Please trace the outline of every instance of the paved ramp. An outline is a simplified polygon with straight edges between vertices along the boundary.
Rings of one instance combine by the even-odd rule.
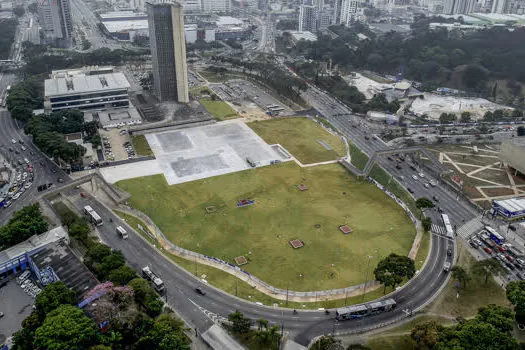
[[[216,350],[244,350],[244,348],[235,341],[223,328],[215,324],[202,334],[202,339],[212,348]],[[290,349],[295,349],[294,347]]]
[[[293,341],[294,340],[287,339],[284,344],[283,349],[284,350],[307,350],[307,348]]]

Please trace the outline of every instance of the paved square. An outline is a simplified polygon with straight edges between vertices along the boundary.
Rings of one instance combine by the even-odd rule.
[[[269,165],[272,160],[285,160],[244,123],[237,120],[233,120],[192,128],[159,132],[146,135],[147,140],[156,157],[156,161],[164,174],[169,185],[181,183],[244,170],[251,168],[247,161],[248,158],[259,166]]]

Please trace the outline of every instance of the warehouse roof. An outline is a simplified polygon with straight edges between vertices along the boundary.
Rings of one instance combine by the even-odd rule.
[[[83,75],[77,75],[66,78],[61,78],[45,79],[45,96],[49,97],[82,93],[97,92],[97,91],[121,89],[130,89],[130,84],[123,73],[112,73],[110,74],[103,74],[87,76]]]
[[[504,200],[494,200],[494,202],[498,205],[511,213],[515,213],[520,212],[525,210],[525,197],[515,197],[517,198],[513,198]]]
[[[106,29],[110,33],[116,33],[133,30],[144,30],[148,29],[148,19],[139,19],[137,20],[132,20],[112,21],[104,22],[102,23]]]

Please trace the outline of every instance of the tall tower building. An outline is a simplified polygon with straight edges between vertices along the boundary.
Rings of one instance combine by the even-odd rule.
[[[71,46],[73,33],[73,25],[71,11],[70,0],[41,0],[38,7],[39,19],[43,32],[45,41],[48,44],[67,48]]]
[[[305,31],[316,32],[316,7],[312,5],[304,5],[304,4],[300,6],[299,19],[299,31]]]
[[[507,13],[508,2],[510,2],[507,0],[494,0],[492,6],[492,13],[498,13],[500,14]]]
[[[343,2],[343,0],[334,0],[334,12],[332,18],[332,24],[339,24],[341,23],[340,18],[341,18],[341,14]]]
[[[150,44],[152,59],[154,84],[156,96],[162,101],[177,101],[183,103],[189,102],[184,26],[183,7],[180,3],[174,2],[158,3],[146,2],[148,17]]]
[[[356,0],[343,0],[342,3],[341,9],[340,24],[343,24],[348,27],[349,26],[353,23],[357,21],[358,9],[358,1]]]

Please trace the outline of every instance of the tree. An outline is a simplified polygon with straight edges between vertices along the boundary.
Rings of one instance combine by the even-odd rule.
[[[72,305],[62,305],[48,314],[42,326],[37,329],[35,335],[34,344],[36,349],[73,350],[80,350],[85,349],[97,342],[97,331],[95,322],[84,315],[83,311]]]
[[[321,336],[310,348],[310,349],[321,350],[329,350],[333,345],[337,344],[341,344],[341,340],[337,339],[332,336]]]
[[[261,318],[257,320],[258,328],[259,331],[263,329],[263,328],[266,329],[268,328],[268,320],[264,319],[265,318]]]
[[[368,347],[361,344],[350,344],[347,348],[346,350],[372,350],[372,349]]]
[[[156,296],[149,296],[144,302],[144,306],[147,314],[151,317],[156,317],[161,314],[164,304],[162,300],[161,300]]]
[[[120,267],[111,271],[108,276],[108,280],[118,285],[125,285],[136,277],[137,277],[136,271],[130,267],[126,265],[124,265]]]
[[[39,3],[35,2],[28,5],[28,11],[34,14],[36,14],[38,10],[38,4]]]
[[[241,312],[237,311],[228,315],[228,320],[233,323],[232,324],[232,331],[239,334],[243,334],[248,332],[251,326],[251,320],[248,318],[244,317],[244,316]]]
[[[0,228],[0,250],[4,249],[24,241],[33,235],[40,234],[47,231],[48,225],[41,213],[40,208],[38,203],[23,207],[22,209],[14,213],[14,214],[7,224]]]
[[[488,277],[492,274],[499,273],[504,273],[505,270],[498,260],[488,258],[484,260],[477,261],[474,265],[472,269],[472,273],[485,277],[485,283],[489,282],[488,281]]]
[[[476,318],[479,321],[489,323],[500,331],[502,332],[509,333],[513,330],[514,320],[514,314],[509,308],[493,304],[490,304],[485,307],[481,307],[478,311]]]
[[[429,199],[425,197],[421,197],[416,200],[416,207],[423,210],[429,208],[434,208],[435,206],[435,204]]]
[[[471,279],[467,271],[463,268],[460,266],[456,265],[451,269],[452,275],[452,277],[462,283],[464,287],[466,289],[467,281]]]
[[[415,266],[414,261],[406,256],[401,256],[393,253],[380,261],[374,271],[375,279],[384,285],[384,294],[386,291],[386,287],[389,286],[393,287],[402,282],[404,278],[411,279],[415,273]]]
[[[512,281],[507,284],[506,292],[507,298],[514,306],[514,310],[516,314],[516,320],[518,323],[525,324],[525,281],[519,280],[521,281]]]
[[[457,116],[453,113],[442,113],[439,118],[439,122],[442,124],[449,124],[453,123],[457,120]]]
[[[429,322],[418,323],[412,330],[410,335],[412,339],[416,342],[419,348],[427,347],[430,349],[434,347],[438,340],[440,332],[443,330],[443,326],[442,326],[435,321],[427,321]]]
[[[141,278],[135,278],[129,282],[128,285],[133,289],[134,293],[135,300],[139,303],[143,303],[146,299],[151,293],[155,294],[155,293],[149,284],[145,279]]]
[[[169,315],[161,315],[155,322],[152,329],[146,336],[141,338],[135,345],[135,348],[142,349],[185,350],[189,350],[191,341],[184,332],[185,331],[184,322]]]
[[[471,113],[467,111],[461,113],[460,120],[461,123],[469,123],[471,120]]]
[[[432,220],[430,217],[425,217],[421,220],[423,228],[423,229],[428,232],[431,230]]]
[[[24,6],[21,5],[19,6],[14,7],[13,12],[17,17],[21,17],[24,16],[25,12],[25,10]]]
[[[45,315],[57,308],[61,305],[65,304],[74,305],[77,303],[77,300],[75,292],[67,287],[62,281],[58,281],[50,284],[45,287],[41,293],[36,296],[35,303],[36,309],[42,319],[46,316]]]

